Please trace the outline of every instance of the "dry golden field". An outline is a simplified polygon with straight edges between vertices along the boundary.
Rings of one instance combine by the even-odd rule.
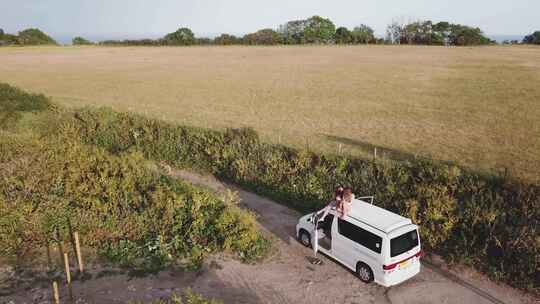
[[[406,158],[418,155],[454,162],[482,171],[508,168],[513,175],[540,181],[540,47],[477,47],[473,48],[389,46],[310,46],[282,47],[116,47],[51,47],[21,48],[9,47],[0,49],[0,81],[16,85],[24,89],[47,94],[60,104],[71,106],[95,105],[136,112],[179,123],[214,128],[250,126],[260,132],[265,140],[297,146],[309,145],[310,149],[336,152],[340,146],[344,153],[367,155],[377,146],[378,152],[392,158]]]

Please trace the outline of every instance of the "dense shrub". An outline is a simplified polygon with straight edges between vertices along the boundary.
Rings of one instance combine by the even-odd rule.
[[[281,44],[282,40],[281,34],[272,29],[263,29],[254,33],[246,34],[242,39],[242,44],[251,45],[272,45]]]
[[[187,28],[181,28],[176,31],[168,34],[164,36],[163,40],[166,45],[191,45],[195,44],[195,37],[191,29]]]
[[[522,43],[527,44],[535,44],[540,45],[540,31],[535,31],[535,32],[531,34],[524,37],[522,41]]]
[[[78,36],[72,39],[72,44],[75,45],[93,45],[94,43],[82,37]]]
[[[215,38],[214,39],[213,43],[217,45],[228,45],[241,44],[241,38],[237,37],[234,35],[224,33]]]
[[[12,125],[21,118],[25,112],[29,112],[36,113],[51,108],[52,106],[48,99],[43,94],[33,94],[27,93],[17,88],[0,82],[0,129],[5,129]]]
[[[73,127],[66,123],[59,132],[56,139],[36,139],[5,134],[0,135],[0,227],[0,256],[13,259],[24,258],[37,248],[43,248],[47,242],[58,241],[56,231],[60,234],[60,239],[67,240],[69,228],[81,231],[85,245],[95,248],[112,261],[135,270],[157,270],[178,258],[185,258],[189,266],[197,266],[207,253],[224,250],[235,253],[244,260],[251,260],[263,254],[268,244],[260,235],[253,216],[239,209],[233,200],[224,201],[208,192],[158,174],[146,167],[144,159],[136,153],[127,153],[120,156],[113,156],[99,148],[86,146],[74,139]]]
[[[40,30],[36,28],[30,28],[19,32],[17,39],[17,44],[22,45],[56,45],[57,43],[55,40]]]
[[[356,194],[375,194],[378,205],[409,216],[421,225],[421,235],[427,248],[440,254],[452,261],[464,262],[499,279],[520,287],[538,291],[539,286],[540,250],[539,228],[540,212],[540,185],[530,185],[509,179],[481,176],[453,166],[422,159],[399,163],[382,160],[375,161],[343,156],[323,155],[260,142],[255,132],[249,129],[221,132],[178,126],[138,116],[103,109],[77,111],[69,120],[83,141],[103,147],[113,153],[140,151],[148,158],[167,162],[174,166],[208,171],[278,200],[302,211],[314,210],[322,206],[337,183],[352,185]]]
[[[9,45],[22,45],[20,46],[29,45],[55,45],[58,43],[49,36],[40,30],[36,28],[31,28],[23,30],[16,35],[6,33],[0,28],[0,46]]]
[[[421,20],[405,24],[394,22],[387,27],[387,39],[388,43],[401,44],[430,45],[444,45],[467,46],[493,44],[495,42],[485,36],[481,29],[459,24],[453,24],[444,21],[436,23],[430,20]]]

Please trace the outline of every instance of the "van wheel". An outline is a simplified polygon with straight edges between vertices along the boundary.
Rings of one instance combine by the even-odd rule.
[[[310,234],[306,231],[302,229],[299,233],[299,239],[300,243],[307,247],[310,247],[311,245],[311,238]]]
[[[357,264],[356,271],[358,276],[362,282],[366,283],[370,283],[374,280],[374,276],[372,271],[370,267],[366,264],[361,262]]]

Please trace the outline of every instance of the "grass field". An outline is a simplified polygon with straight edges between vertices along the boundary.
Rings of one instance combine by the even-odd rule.
[[[168,48],[120,47],[116,48],[79,47],[0,48],[0,82],[7,82],[27,90],[44,93],[60,104],[72,106],[95,105],[136,112],[179,123],[214,128],[250,126],[260,132],[265,140],[297,146],[308,146],[315,150],[337,152],[341,144],[342,152],[356,155],[371,155],[376,146],[379,154],[400,159],[420,155],[453,162],[483,171],[509,169],[511,174],[540,181],[540,47],[487,47],[465,48],[387,46],[302,47],[196,47]]]

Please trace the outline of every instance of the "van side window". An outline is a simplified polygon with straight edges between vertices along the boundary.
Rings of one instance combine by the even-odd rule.
[[[338,219],[338,232],[345,237],[373,251],[377,253],[381,253],[382,238],[372,233],[342,219]]]

